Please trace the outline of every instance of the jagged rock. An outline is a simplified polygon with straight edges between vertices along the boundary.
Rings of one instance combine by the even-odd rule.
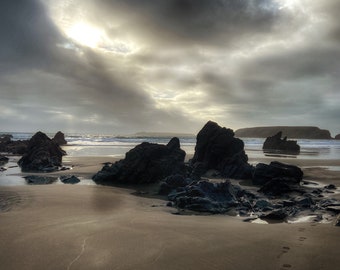
[[[63,133],[60,131],[58,131],[55,135],[52,140],[57,143],[57,144],[61,146],[62,145],[63,145],[67,144],[67,141],[65,139],[64,133]]]
[[[30,140],[29,142],[27,151],[18,162],[23,171],[41,171],[45,172],[57,170],[61,165],[62,160],[62,156],[66,154],[60,147],[59,145],[46,136],[48,135],[41,132],[37,132]]]
[[[256,165],[252,180],[253,184],[262,186],[271,180],[275,178],[284,178],[289,181],[292,182],[298,183],[302,180],[303,174],[302,170],[298,167],[293,165],[284,164],[276,161],[272,161],[269,165],[261,163],[259,163]]]
[[[152,183],[161,180],[170,175],[177,174],[181,174],[185,175],[186,171],[185,164],[184,165],[185,151],[180,149],[179,138],[172,138],[167,146],[153,143],[144,142],[127,152],[125,158],[111,165],[107,164],[97,174],[93,176],[93,180],[98,183],[103,184],[123,183],[128,184],[139,184]]]
[[[80,182],[80,179],[77,177],[73,175],[65,175],[67,176],[62,176],[60,177],[60,181],[64,183],[65,184],[76,184]]]
[[[190,163],[196,168],[199,163],[199,173],[195,169],[193,174],[199,174],[213,168],[223,173],[226,177],[235,178],[251,178],[252,167],[247,162],[248,158],[244,150],[244,141],[234,137],[234,132],[230,129],[220,127],[217,123],[210,121],[205,124],[205,125],[199,132],[197,135],[197,139],[194,156]]]
[[[51,184],[57,181],[57,178],[55,177],[47,177],[43,176],[29,175],[24,177],[27,183],[31,185],[38,185]]]
[[[238,197],[239,187],[233,185],[228,181],[220,183],[213,183],[205,181],[201,181],[193,185],[189,185],[179,191],[174,191],[169,194],[169,199],[175,203],[178,208],[186,209],[194,211],[202,212],[217,213],[223,213],[227,212],[231,208],[236,206],[239,204]]]
[[[294,154],[298,154],[300,151],[300,147],[297,143],[297,141],[291,140],[287,140],[287,137],[281,139],[282,135],[281,131],[276,134],[272,136],[267,137],[263,145],[262,149],[266,152],[278,151],[283,153]]]
[[[4,164],[8,163],[9,159],[7,157],[0,155],[0,165],[4,165]]]

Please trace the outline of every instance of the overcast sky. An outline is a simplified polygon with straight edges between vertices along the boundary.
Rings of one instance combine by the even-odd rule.
[[[333,136],[340,131],[340,0],[334,0],[93,0],[2,0],[0,12],[0,131],[53,131],[125,134],[140,131],[154,131],[195,133],[210,119],[233,129],[245,127],[277,125],[310,125],[331,130]]]

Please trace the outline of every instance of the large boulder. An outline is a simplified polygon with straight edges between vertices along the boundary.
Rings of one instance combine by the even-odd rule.
[[[284,178],[287,183],[293,183],[298,184],[302,180],[303,176],[303,171],[298,167],[294,165],[290,165],[274,161],[269,164],[259,163],[256,165],[252,180],[254,185],[258,185],[263,186],[268,182],[274,179],[280,178]]]
[[[184,161],[186,153],[180,147],[180,143],[178,138],[174,136],[167,145],[163,145],[152,143],[144,142],[127,152],[125,158],[113,164],[106,164],[97,174],[93,176],[93,180],[98,183],[103,184],[123,183],[126,184],[139,184],[152,183],[161,180],[170,175],[177,174],[185,174],[185,168]]]
[[[29,141],[27,151],[18,162],[23,171],[41,171],[45,172],[57,170],[62,164],[62,156],[66,154],[60,147],[57,143],[52,140],[45,134],[41,132],[37,132]]]
[[[281,131],[276,134],[272,136],[267,137],[263,145],[263,151],[268,152],[278,151],[278,152],[290,154],[298,154],[300,151],[300,147],[295,140],[287,140],[287,136],[282,139],[281,140],[282,135]]]
[[[244,143],[241,139],[235,138],[233,130],[220,127],[216,122],[208,121],[197,135],[197,141],[193,158],[191,161],[195,173],[195,168],[199,168],[199,174],[201,174],[208,170],[212,169],[220,171],[224,176],[232,178],[251,178],[251,174],[252,170],[250,165],[247,162],[248,158],[244,150]]]
[[[52,140],[58,144],[61,145],[66,145],[67,143],[66,139],[65,141],[65,137],[64,133],[63,133],[60,131],[58,131],[55,135]]]

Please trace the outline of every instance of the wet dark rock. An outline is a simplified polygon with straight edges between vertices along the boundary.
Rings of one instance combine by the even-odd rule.
[[[4,164],[8,163],[9,159],[7,157],[0,155],[0,165],[4,165]]]
[[[29,175],[24,177],[27,183],[27,184],[34,185],[40,185],[51,184],[57,181],[57,178],[55,177],[47,177],[43,176]]]
[[[234,137],[234,132],[230,129],[220,127],[217,123],[210,121],[205,124],[205,125],[199,132],[197,135],[197,139],[194,156],[191,162],[194,167],[199,167],[199,170],[193,170],[196,174],[204,172],[208,170],[213,169],[223,172],[226,177],[235,178],[251,178],[251,167],[247,162],[248,158],[244,150],[244,141]]]
[[[193,181],[189,178],[186,178],[182,175],[176,174],[178,175],[172,175],[165,178],[164,182],[160,185],[159,194],[162,195],[167,195],[173,190],[178,188],[182,188],[190,184]]]
[[[276,134],[272,136],[267,137],[263,145],[263,150],[266,152],[278,151],[281,153],[294,154],[298,154],[300,151],[300,147],[297,143],[297,141],[291,140],[287,140],[287,136],[282,139],[281,140],[282,135],[281,131]]]
[[[80,179],[77,177],[73,175],[64,175],[66,176],[61,176],[60,179],[60,181],[64,183],[65,184],[76,184],[80,182]]]
[[[284,178],[274,178],[265,183],[260,189],[259,192],[261,192],[267,195],[277,196],[294,191],[298,191],[302,193],[304,193],[303,192],[296,183],[294,179],[293,182],[291,178],[286,178],[282,177]]]
[[[335,185],[334,184],[330,184],[326,186],[323,188],[330,190],[336,190],[337,189]]]
[[[298,205],[304,208],[311,208],[314,204],[315,206],[315,203],[313,199],[309,197],[305,197],[307,198],[295,199],[297,205]]]
[[[273,210],[274,207],[272,203],[265,199],[261,199],[257,200],[254,206],[254,209],[260,211],[268,211]]]
[[[267,214],[261,215],[260,218],[266,220],[272,220],[281,221],[285,220],[288,216],[287,212],[286,212],[282,209],[277,209],[279,210],[274,210]]]
[[[125,158],[111,165],[107,164],[97,174],[93,176],[93,180],[98,183],[103,184],[123,183],[126,184],[140,184],[153,183],[161,180],[170,175],[177,174],[186,175],[186,170],[184,162],[185,152],[180,147],[178,138],[172,138],[167,146],[153,143],[144,142],[127,152]]]
[[[67,143],[66,139],[65,141],[65,137],[64,133],[63,133],[60,131],[58,131],[55,135],[52,140],[57,143],[57,144],[61,146],[62,145],[66,145]]]
[[[284,178],[289,181],[297,184],[302,180],[303,174],[302,170],[298,167],[293,165],[284,164],[276,161],[272,161],[269,165],[262,163],[260,163],[256,165],[252,180],[253,180],[253,184],[262,186],[273,179],[278,178]]]
[[[39,171],[48,172],[57,170],[61,165],[62,160],[62,156],[66,154],[60,147],[59,145],[46,136],[48,135],[41,132],[37,132],[30,140],[28,146],[27,151],[18,162],[23,171]]]
[[[237,195],[239,188],[233,185],[228,181],[220,183],[213,183],[205,181],[200,181],[194,185],[190,185],[186,187],[182,190],[178,192],[176,191],[170,194],[169,195],[169,199],[173,201],[175,205],[179,208],[195,211],[201,212],[218,213],[224,213],[228,211],[231,207],[236,207],[239,203],[237,197]]]
[[[334,212],[338,214],[340,213],[340,206],[328,206],[326,209],[326,210]]]

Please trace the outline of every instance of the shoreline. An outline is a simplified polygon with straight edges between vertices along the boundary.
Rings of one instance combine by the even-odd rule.
[[[0,193],[0,261],[5,269],[138,269],[239,269],[244,270],[257,269],[299,269],[304,270],[331,269],[339,265],[337,236],[340,228],[333,223],[313,223],[309,222],[264,224],[242,222],[243,218],[226,215],[176,215],[176,208],[166,207],[167,201],[153,196],[138,196],[138,188],[131,187],[90,185],[35,185],[1,186]],[[63,162],[67,166],[73,166],[72,170],[42,174],[46,176],[57,176],[68,174],[91,178],[93,174],[100,170],[105,162],[113,162],[119,159],[114,157],[75,157],[65,156]],[[331,179],[338,187],[340,183],[340,172],[328,170],[323,166],[338,166],[339,161],[320,160],[304,162],[303,170],[306,178],[325,184]],[[267,159],[257,161],[269,163],[271,159]],[[340,194],[333,194],[334,198],[340,199]],[[280,159],[283,163],[288,159]]]

